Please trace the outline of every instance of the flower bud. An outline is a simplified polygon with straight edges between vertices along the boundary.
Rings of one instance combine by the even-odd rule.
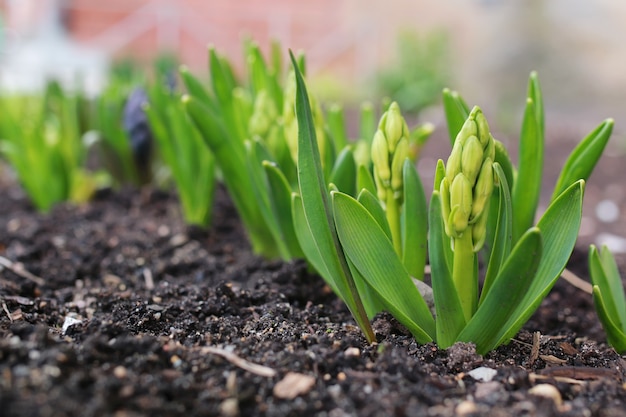
[[[455,143],[460,141],[463,146],[468,137],[472,136],[476,136],[478,133],[477,126],[475,122],[472,117],[472,113],[464,123],[461,129],[457,135],[455,139]]]
[[[473,251],[478,252],[482,247],[486,239],[487,231],[487,223],[489,211],[489,205],[487,205],[484,210],[478,218],[476,222],[472,227],[472,231]]]
[[[461,169],[464,174],[473,186],[475,182],[482,165],[483,159],[483,149],[481,144],[476,136],[470,136],[463,145],[461,161]]]
[[[490,158],[487,158],[482,165],[476,184],[473,191],[473,201],[470,219],[472,222],[480,216],[489,204],[489,200],[493,191],[494,185],[493,164]]]
[[[398,143],[394,152],[392,161],[391,166],[391,188],[395,191],[402,191],[403,183],[403,168],[404,162],[409,156],[409,142],[407,138],[403,137]]]
[[[384,186],[388,188],[391,177],[391,173],[389,163],[389,153],[386,139],[382,130],[377,130],[374,136],[371,147],[371,156],[374,167],[374,171],[381,181]]]
[[[485,147],[490,139],[490,133],[488,124],[486,119],[482,111],[478,110],[476,113],[475,119],[477,127],[478,133],[478,138],[483,147]]]
[[[463,148],[460,141],[455,141],[450,155],[446,163],[446,176],[451,182],[457,174],[461,172],[461,168],[462,152]]]
[[[454,236],[459,236],[468,228],[470,213],[471,215],[473,197],[472,196],[472,186],[467,178],[463,173],[458,173],[450,186],[450,206],[451,212],[449,221],[450,223],[450,228]]]
[[[393,154],[399,141],[405,136],[406,136],[408,132],[404,130],[406,123],[401,114],[399,106],[397,102],[393,102],[388,109],[384,118],[381,122],[384,120],[383,130],[386,138],[390,153]]]

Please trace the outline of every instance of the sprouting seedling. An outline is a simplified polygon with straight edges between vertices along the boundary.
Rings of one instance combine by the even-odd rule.
[[[620,274],[615,260],[608,248],[604,246],[599,250],[592,244],[589,253],[589,269],[591,278],[593,285],[593,297],[597,312],[604,329],[606,333],[609,344],[614,347],[616,351],[622,354],[626,352],[626,297]]]

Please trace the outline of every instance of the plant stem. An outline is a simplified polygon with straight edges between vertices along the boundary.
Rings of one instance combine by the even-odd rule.
[[[453,276],[453,280],[462,307],[466,322],[470,320],[477,308],[477,303],[478,285],[474,268],[474,257],[471,228],[468,228],[461,237],[454,239]]]
[[[392,241],[394,248],[400,259],[402,259],[402,240],[401,233],[400,212],[398,203],[394,197],[394,192],[390,189],[387,190],[386,207],[386,215],[391,232],[392,237]]]

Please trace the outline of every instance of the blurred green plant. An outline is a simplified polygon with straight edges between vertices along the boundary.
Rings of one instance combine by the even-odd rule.
[[[212,152],[204,143],[202,137],[189,117],[186,112],[180,94],[172,90],[171,86],[163,80],[152,84],[142,105],[149,122],[149,126],[156,142],[161,157],[171,171],[181,203],[183,216],[186,223],[206,228],[211,222],[215,185],[216,164]]]
[[[540,88],[535,74],[531,75],[526,114],[521,137],[522,158],[517,169],[513,167],[502,144],[493,138],[481,110],[477,106],[469,112],[458,94],[446,93],[446,111],[454,147],[446,165],[440,160],[437,166],[433,195],[427,208],[421,184],[406,148],[406,124],[397,106],[391,106],[381,119],[372,147],[375,181],[365,181],[356,198],[325,182],[304,81],[294,62],[298,84],[296,107],[299,127],[298,175],[300,192],[293,200],[294,220],[305,255],[349,308],[368,340],[374,340],[369,318],[381,310],[388,310],[422,343],[436,341],[443,349],[458,341],[475,342],[479,353],[484,353],[510,340],[529,318],[561,274],[574,247],[581,219],[584,182],[600,155],[588,151],[609,137],[612,121],[581,145],[588,158],[569,157],[585,166],[574,173],[566,163],[557,186],[557,192],[536,226],[529,224],[524,210],[537,211],[533,197],[540,181],[543,146],[543,116]],[[431,272],[432,290],[421,282],[425,271],[406,260],[424,256],[427,245]],[[483,287],[479,293],[478,253],[483,251],[486,269]],[[530,198],[529,208],[514,202],[514,192]],[[535,152],[534,162],[525,157],[530,148]],[[428,232],[422,223],[426,212],[428,220]],[[525,228],[516,236],[514,227]],[[486,241],[492,246],[483,250]]]
[[[604,246],[599,250],[591,244],[589,254],[589,269],[593,286],[593,297],[596,310],[607,335],[608,342],[618,353],[622,354],[626,353],[626,297],[624,288],[620,274],[615,260],[608,248]]]
[[[378,95],[388,97],[397,102],[404,111],[416,114],[425,108],[436,103],[440,98],[440,92],[448,83],[451,76],[448,56],[449,42],[447,34],[443,32],[435,32],[422,36],[412,31],[405,31],[398,34],[395,60],[388,67],[381,70],[375,77],[375,88]]]
[[[78,96],[64,92],[58,83],[50,82],[43,94],[30,96],[4,96],[0,100],[3,116],[0,122],[0,151],[7,159],[15,171],[21,184],[36,208],[46,213],[54,204],[67,200],[80,203],[89,199],[97,186],[97,177],[84,168],[86,147],[81,137],[79,118]]]

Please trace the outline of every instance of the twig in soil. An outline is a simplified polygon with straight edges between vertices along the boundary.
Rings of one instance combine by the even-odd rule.
[[[6,303],[3,299],[2,302],[2,307],[4,311],[7,315],[11,323],[13,323],[13,319]]]
[[[539,356],[540,344],[541,335],[539,331],[533,333],[533,342],[531,350],[531,352],[529,360],[529,366],[532,366]]]
[[[561,277],[569,283],[575,287],[587,293],[588,294],[592,294],[592,285],[588,282],[582,279],[568,269],[566,269],[562,272]]]
[[[19,264],[15,263],[8,259],[4,257],[0,256],[0,266],[4,267],[16,274],[24,278],[34,282],[40,286],[45,286],[45,280],[33,274],[26,270]]]
[[[259,376],[266,377],[272,377],[276,375],[276,371],[271,368],[253,363],[241,358],[233,353],[226,350],[214,347],[207,346],[201,349],[202,353],[210,353],[218,355],[224,358],[233,364],[247,371]]]
[[[146,289],[150,290],[154,289],[154,282],[152,273],[150,269],[148,268],[144,268],[143,271],[143,276],[145,281]]]

